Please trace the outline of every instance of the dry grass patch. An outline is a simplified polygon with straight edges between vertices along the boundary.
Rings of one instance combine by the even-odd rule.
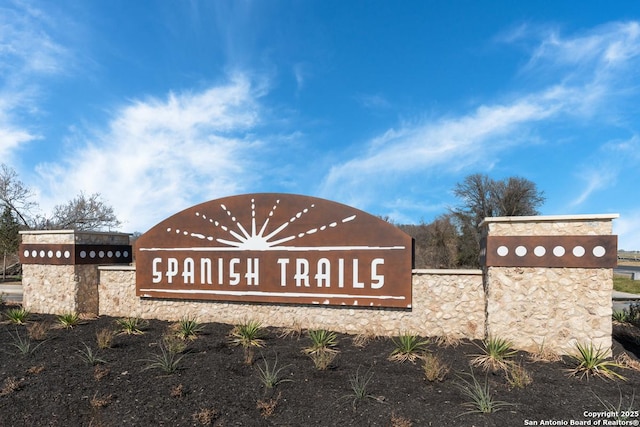
[[[461,342],[461,339],[457,337],[446,335],[444,336],[439,336],[434,339],[434,343],[439,347],[450,348],[448,347],[454,348],[459,346]]]
[[[184,387],[182,383],[181,383],[171,388],[170,394],[171,396],[172,397],[176,398],[180,398],[184,397],[185,391],[184,392]]]
[[[106,367],[104,367],[100,365],[95,365],[94,370],[94,378],[96,381],[100,381],[104,378],[110,373],[110,369]]]
[[[379,338],[372,330],[366,330],[359,334],[355,335],[352,339],[352,343],[355,347],[362,348],[366,347],[369,343]]]
[[[42,341],[46,339],[48,332],[50,328],[50,324],[46,322],[33,322],[27,326],[28,335],[32,340],[37,341]]]
[[[640,371],[640,362],[636,359],[632,358],[626,353],[622,353],[616,357],[615,362],[625,368],[637,371]]]
[[[390,423],[391,427],[412,427],[413,425],[412,421],[404,417],[398,415],[394,412],[391,416]]]
[[[434,381],[442,382],[450,372],[450,367],[447,363],[442,361],[438,356],[430,353],[426,353],[422,358],[423,362],[423,371],[426,379],[431,382],[436,382]]]
[[[29,368],[26,372],[30,375],[35,375],[39,374],[44,371],[45,367],[44,365],[36,365],[38,366],[33,366]]]
[[[114,336],[115,338],[116,332],[108,328],[104,328],[96,332],[96,337],[97,345],[99,349],[104,349],[111,348],[113,344]]]
[[[97,392],[96,392],[90,401],[91,406],[94,408],[103,408],[107,406],[112,402],[113,398],[112,394],[111,394],[104,396],[98,396]]]
[[[0,396],[3,396],[11,394],[17,391],[21,388],[24,381],[23,379],[18,379],[13,377],[6,378],[0,391]]]
[[[276,398],[267,400],[258,400],[256,406],[260,411],[261,417],[265,418],[269,417],[273,415],[277,407],[279,400],[281,397],[281,391]]]
[[[522,364],[516,363],[511,363],[506,371],[506,377],[507,381],[511,387],[521,389],[532,383],[533,381],[529,373]]]
[[[193,420],[200,425],[207,426],[211,425],[216,419],[219,415],[219,411],[215,409],[207,408],[202,408],[197,412],[192,415]]]

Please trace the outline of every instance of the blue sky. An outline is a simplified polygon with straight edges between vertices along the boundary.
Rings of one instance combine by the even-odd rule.
[[[451,190],[469,174],[483,172],[496,179],[517,175],[535,182],[547,198],[541,214],[620,213],[614,224],[621,249],[640,249],[640,17],[640,1],[525,2],[501,1],[98,1],[0,1],[0,161],[13,167],[24,182],[35,190],[44,215],[81,192],[100,192],[123,221],[122,232],[144,231],[178,211],[204,201],[243,193],[278,192],[312,195],[343,203],[405,223],[428,222],[458,203]]]

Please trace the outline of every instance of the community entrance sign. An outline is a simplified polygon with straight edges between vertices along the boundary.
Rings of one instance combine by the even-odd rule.
[[[203,299],[231,301],[388,307],[411,308],[412,266],[412,238],[396,227],[374,216],[342,204],[308,196],[266,193],[236,196],[210,201],[187,209],[161,222],[139,238],[136,244],[136,293],[141,297],[180,299]]]

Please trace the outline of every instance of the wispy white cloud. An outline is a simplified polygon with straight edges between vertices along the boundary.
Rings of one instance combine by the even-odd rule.
[[[56,41],[51,33],[53,23],[44,13],[26,3],[18,2],[9,2],[0,7],[0,159],[11,159],[15,150],[24,144],[38,138],[37,132],[31,129],[24,117],[32,114],[37,110],[43,78],[63,72],[70,55],[69,51]]]
[[[603,116],[612,112],[607,109],[612,99],[620,100],[634,90],[634,85],[625,84],[630,72],[637,82],[640,65],[640,23],[631,22],[609,24],[575,36],[562,36],[557,32],[546,32],[534,48],[524,72],[539,75],[543,70],[554,69],[544,79],[543,83],[528,93],[504,94],[502,103],[488,103],[462,115],[414,123],[406,123],[371,140],[364,154],[333,167],[322,185],[322,194],[338,194],[338,199],[365,207],[376,197],[378,190],[387,183],[428,169],[444,172],[463,169],[472,166],[477,170],[485,170],[506,150],[515,146],[529,143],[538,138],[528,139],[527,134],[535,125],[574,119],[582,121],[597,112]],[[525,27],[502,39],[512,41],[526,37],[539,37],[541,33],[530,34]],[[608,182],[595,179],[583,194],[583,199]]]
[[[40,165],[39,171],[45,183],[41,191],[42,204],[46,207],[70,198],[81,191],[101,193],[114,208],[126,229],[142,231],[168,216],[197,202],[236,193],[246,188],[259,174],[259,168],[255,164],[261,145],[261,141],[251,135],[251,129],[260,122],[260,111],[255,92],[250,82],[242,76],[234,76],[227,82],[196,93],[171,93],[164,99],[151,98],[144,101],[136,101],[116,111],[106,131],[90,139],[83,135],[79,137],[81,145],[62,163]]]

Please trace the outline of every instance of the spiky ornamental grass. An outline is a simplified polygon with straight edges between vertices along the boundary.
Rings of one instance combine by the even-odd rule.
[[[485,380],[482,385],[475,376],[472,369],[470,374],[463,373],[462,376],[458,375],[459,382],[454,383],[462,393],[468,400],[462,405],[471,409],[458,415],[459,416],[475,413],[487,414],[495,412],[506,406],[512,406],[512,404],[502,401],[497,401],[493,399],[489,385],[487,376],[485,376]],[[470,378],[468,379],[464,378],[463,376]]]
[[[116,320],[117,325],[119,326],[122,333],[129,335],[140,335],[144,333],[144,329],[148,326],[149,322],[145,320],[135,317],[129,317],[125,318],[121,318]]]
[[[20,334],[16,328],[16,334],[14,335],[10,333],[12,340],[11,345],[16,348],[19,354],[25,356],[31,355],[38,347],[44,343],[44,341],[38,343],[38,344],[34,345],[30,338],[28,337],[23,338]]]
[[[76,326],[80,323],[80,318],[79,314],[74,312],[66,313],[57,316],[58,322],[66,329],[70,329]]]
[[[85,349],[78,349],[77,351],[85,362],[90,365],[93,366],[103,363],[106,363],[106,361],[98,356],[98,353],[93,351],[91,347],[90,347],[85,343],[83,343]]]
[[[195,317],[185,316],[179,320],[176,326],[176,332],[177,336],[183,339],[194,340],[197,338],[198,334],[202,332],[203,326],[199,323]]]
[[[272,365],[263,357],[264,367],[258,366],[259,378],[261,382],[267,389],[271,389],[275,387],[279,384],[283,382],[289,382],[293,379],[283,378],[281,373],[285,369],[291,365],[287,365],[279,367],[278,364],[277,353],[275,359]]]
[[[147,359],[142,360],[148,363],[146,367],[142,370],[155,369],[159,369],[168,374],[175,373],[180,367],[180,363],[185,355],[180,355],[169,350],[162,341],[157,345],[161,352],[157,353],[154,353]]]
[[[406,332],[395,338],[392,338],[395,347],[390,356],[389,355],[389,360],[399,362],[409,361],[413,363],[418,359],[425,350],[426,346],[429,344],[429,340],[421,340],[419,336],[408,332]]]
[[[5,313],[5,315],[10,322],[15,324],[22,325],[26,323],[31,313],[23,307],[18,308],[14,308],[8,309]]]
[[[254,355],[254,349],[264,347],[264,341],[262,338],[263,332],[263,328],[261,323],[257,321],[251,320],[235,326],[230,333],[231,344],[243,346],[244,351],[245,363],[249,365],[253,363]]]
[[[593,344],[585,345],[576,342],[576,347],[577,353],[569,356],[579,364],[570,371],[570,375],[580,375],[580,379],[585,377],[588,379],[592,376],[601,377],[607,379],[616,379],[625,380],[625,377],[610,368],[625,368],[620,364],[608,359],[606,354],[607,352],[600,347],[594,348]]]
[[[326,370],[331,364],[336,357],[339,351],[336,347],[338,342],[336,333],[322,329],[313,329],[308,331],[308,335],[311,340],[311,345],[303,349],[302,352],[310,357],[318,370]]]
[[[483,370],[488,371],[490,370],[494,372],[500,370],[507,371],[511,362],[511,358],[517,354],[517,351],[512,349],[512,343],[509,341],[504,339],[493,337],[489,337],[483,341],[483,347],[479,347],[483,350],[484,354],[477,355],[470,363],[474,366],[481,367]]]

